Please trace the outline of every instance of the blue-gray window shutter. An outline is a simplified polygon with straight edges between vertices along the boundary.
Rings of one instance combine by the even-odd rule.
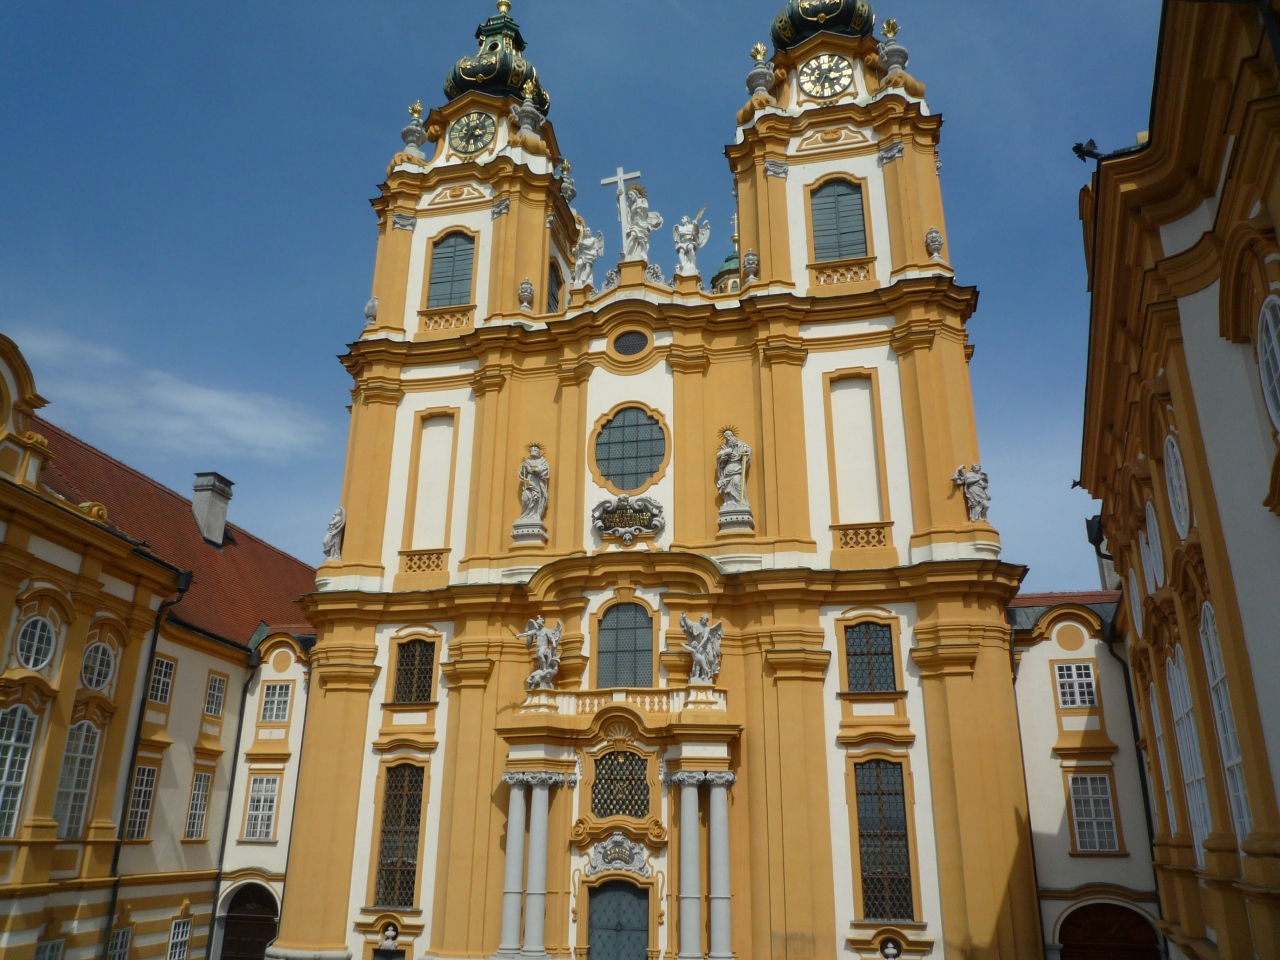
[[[823,186],[812,194],[811,203],[815,259],[819,262],[867,256],[866,231],[861,186],[845,181],[836,181]]]
[[[449,234],[433,246],[432,259],[428,298],[428,308],[462,305],[470,303],[474,252],[474,239],[464,234]]]

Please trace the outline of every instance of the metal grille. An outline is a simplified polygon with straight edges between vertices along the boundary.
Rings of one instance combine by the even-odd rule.
[[[614,342],[614,348],[622,356],[633,356],[638,354],[647,348],[649,341],[648,337],[645,333],[638,331],[629,331],[618,336]]]
[[[658,421],[639,408],[629,407],[623,409],[603,426],[596,440],[595,453],[597,468],[619,490],[626,492],[636,491],[655,474],[665,458],[666,450],[666,437]]]
[[[601,620],[598,632],[597,686],[601,688],[616,687],[648,687],[652,685],[653,650],[654,641],[652,621],[646,609],[638,604],[618,604],[608,609]]]
[[[647,777],[647,761],[643,756],[627,751],[616,751],[604,755],[595,761],[595,778],[592,788],[592,812],[597,817],[625,816],[640,819],[647,817],[650,806],[650,789]]]
[[[427,703],[431,701],[435,644],[422,640],[412,640],[398,645],[398,651],[394,703]]]
[[[470,303],[474,254],[474,239],[464,234],[451,234],[435,244],[433,248],[428,301],[428,308],[462,305]]]
[[[814,192],[811,199],[811,210],[815,257],[817,261],[828,261],[867,256],[867,247],[862,192],[860,186],[844,181],[835,181]]]
[[[382,907],[413,908],[415,885],[417,872],[419,833],[424,775],[423,767],[401,765],[388,769],[383,802],[382,826],[376,891],[376,905]]]
[[[860,855],[863,893],[864,918],[870,920],[914,920],[914,915],[902,764],[877,760],[855,765]]]
[[[845,627],[845,640],[850,692],[893,692],[896,687],[891,628],[887,625],[876,623],[859,623]]]

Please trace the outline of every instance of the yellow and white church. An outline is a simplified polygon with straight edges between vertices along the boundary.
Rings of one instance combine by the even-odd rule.
[[[968,370],[976,289],[958,284],[949,263],[937,157],[940,128],[888,20],[877,39],[868,2],[789,2],[772,25],[773,55],[757,47],[727,156],[734,180],[741,256],[707,288],[698,262],[707,227],[695,218],[666,223],[636,174],[621,168],[613,178],[621,228],[593,231],[574,211],[575,183],[548,115],[550,104],[505,0],[447,79],[445,103],[414,115],[375,202],[380,232],[367,328],[343,360],[355,383],[343,497],[315,594],[303,602],[317,630],[279,937],[266,954],[276,960],[345,960],[397,949],[409,957],[830,958],[846,956],[1038,957],[1042,940],[1005,610],[1025,571],[1005,562],[987,514]],[[669,280],[648,256],[672,236],[681,265]]]

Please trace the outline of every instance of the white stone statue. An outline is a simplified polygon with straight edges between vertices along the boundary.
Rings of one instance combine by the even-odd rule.
[[[338,506],[327,528],[322,547],[326,560],[340,560],[342,552],[345,530],[346,516],[344,508]]]
[[[747,508],[748,504],[745,483],[748,468],[752,458],[752,448],[742,440],[736,437],[732,429],[726,428],[723,432],[723,443],[717,454],[716,461],[716,486],[723,498],[725,507]]]
[[[580,232],[580,239],[574,249],[573,286],[578,287],[594,286],[593,268],[596,261],[603,254],[605,245],[603,233],[598,231],[593,238],[583,219],[578,216],[577,221]]]
[[[720,652],[723,635],[723,622],[709,626],[709,616],[703,615],[696,624],[689,621],[686,613],[681,614],[680,625],[688,641],[683,647],[692,654],[693,664],[690,677],[690,685],[711,685],[720,671]]]
[[[535,690],[553,690],[555,677],[561,661],[559,646],[563,626],[562,622],[558,622],[554,630],[546,628],[544,617],[540,615],[528,621],[526,631],[516,637],[526,639],[526,648],[533,647],[536,643],[535,655],[537,666],[526,680],[526,689],[531,692]]]
[[[545,516],[548,508],[550,467],[537,444],[529,446],[528,456],[522,463],[518,474],[521,485],[521,494],[522,512],[520,522],[541,522]]]
[[[709,240],[711,229],[709,221],[698,222],[702,211],[694,217],[683,216],[680,223],[673,227],[673,234],[678,261],[676,272],[678,276],[699,275],[696,260],[698,250],[705,246]]]
[[[953,483],[963,488],[970,522],[986,521],[991,500],[987,474],[981,470],[981,463],[974,463],[968,471],[964,465],[958,468],[953,478]]]
[[[629,186],[626,195],[624,231],[625,241],[624,259],[629,261],[638,260],[648,262],[649,257],[650,237],[652,231],[661,228],[664,222],[660,213],[650,211],[646,188],[639,184]],[[619,184],[619,197],[623,188]]]

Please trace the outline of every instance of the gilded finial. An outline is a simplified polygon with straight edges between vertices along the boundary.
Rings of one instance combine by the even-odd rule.
[[[561,172],[562,176],[566,176],[572,171],[571,162],[567,159],[562,159]]]
[[[420,119],[423,109],[420,99],[408,107],[408,111],[414,119]]]
[[[750,54],[753,59],[759,62],[763,62],[765,60],[767,53],[767,47],[761,42],[757,42],[751,49]]]
[[[882,26],[882,32],[884,36],[890,39],[895,38],[899,30],[899,25],[895,18],[890,18],[885,20]]]
[[[500,15],[505,16],[509,15],[511,4],[510,0],[498,0],[497,4],[497,8]]]
[[[536,83],[531,79],[525,82],[522,88],[523,96],[528,100],[532,100],[536,93]]]

